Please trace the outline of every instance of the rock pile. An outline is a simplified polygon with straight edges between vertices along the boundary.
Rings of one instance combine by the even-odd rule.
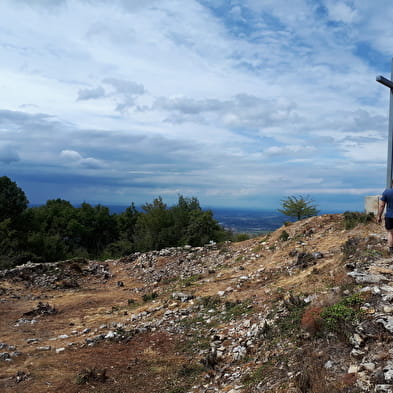
[[[108,270],[108,264],[104,263],[100,263],[83,259],[74,259],[70,260],[52,263],[33,263],[29,262],[11,269],[0,271],[0,279],[7,279],[13,281],[23,282],[27,286],[33,286],[54,289],[62,289],[75,288],[79,287],[79,281],[83,276],[92,275],[107,279],[111,276]]]

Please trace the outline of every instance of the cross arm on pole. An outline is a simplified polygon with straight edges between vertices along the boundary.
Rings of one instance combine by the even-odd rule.
[[[390,95],[389,116],[388,139],[388,146],[387,163],[386,184],[386,188],[392,188],[393,182],[392,184],[393,176],[393,81],[393,60],[392,58],[391,69],[391,78],[390,80],[380,75],[376,77],[376,81],[382,84],[390,89]]]
[[[376,77],[376,81],[390,88],[391,89],[393,89],[393,82],[390,80],[380,75]]]

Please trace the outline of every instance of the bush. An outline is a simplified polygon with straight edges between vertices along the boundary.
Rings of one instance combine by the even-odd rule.
[[[359,224],[366,224],[374,220],[374,213],[371,212],[369,213],[351,212],[348,211],[344,212],[344,226],[346,230],[348,230],[352,229],[358,225]]]
[[[105,383],[108,378],[106,374],[106,369],[98,369],[94,368],[90,369],[91,368],[86,368],[79,372],[76,377],[76,384],[80,385],[85,384],[92,382],[100,382]]]
[[[249,234],[245,233],[237,233],[239,234],[234,234],[233,237],[232,241],[235,242],[240,242],[248,240],[251,238]]]
[[[289,239],[289,235],[287,231],[283,230],[280,235],[279,238],[279,240],[283,241],[287,241]]]
[[[152,292],[152,293],[145,294],[142,296],[142,300],[145,302],[147,302],[155,299],[159,296],[158,295],[156,292]]]
[[[306,309],[303,314],[301,321],[301,327],[309,333],[313,335],[314,335],[321,330],[323,325],[323,321],[321,317],[322,308],[320,307],[313,306]]]
[[[330,306],[325,308],[320,314],[323,321],[324,327],[328,330],[337,333],[341,335],[348,336],[348,334],[352,329],[354,325],[358,320],[361,314],[358,306],[362,303],[363,300],[360,294],[354,294],[354,295],[347,297],[343,299],[339,302]]]

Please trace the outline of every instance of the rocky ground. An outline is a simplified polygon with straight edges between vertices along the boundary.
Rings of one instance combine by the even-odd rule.
[[[146,253],[136,253],[125,258],[102,262],[79,259],[49,264],[30,264],[0,272],[0,392],[93,392],[100,393],[157,392],[161,393],[222,392],[238,393],[259,392],[328,393],[393,392],[393,258],[387,255],[384,229],[375,223],[359,224],[354,229],[345,229],[343,215],[325,215],[304,220],[281,228],[269,235],[239,243],[165,249]]]

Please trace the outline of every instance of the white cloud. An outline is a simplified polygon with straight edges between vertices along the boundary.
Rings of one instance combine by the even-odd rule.
[[[66,160],[73,161],[79,161],[83,158],[82,157],[78,152],[71,150],[62,150],[60,154],[60,157]]]
[[[92,169],[102,169],[107,167],[106,163],[101,160],[96,159],[91,157],[83,158],[81,154],[76,151],[72,150],[61,150],[60,157],[70,165],[75,165],[81,168]]]
[[[334,0],[327,0],[326,4],[330,18],[335,21],[347,23],[350,23],[357,19],[358,13],[350,4],[342,1]]]
[[[272,146],[268,148],[263,152],[268,155],[273,156],[278,155],[276,156],[285,155],[291,156],[296,155],[296,156],[305,154],[307,155],[316,151],[316,148],[313,146],[290,145],[289,145],[285,146]]]
[[[89,157],[81,160],[80,161],[80,166],[89,169],[101,169],[106,167],[106,165],[103,161],[90,157]]]
[[[186,8],[180,0],[146,1],[107,0],[19,2],[1,1],[0,10],[2,56],[0,64],[0,160],[13,170],[41,172],[58,178],[72,173],[77,177],[92,176],[89,190],[106,200],[114,195],[151,195],[160,190],[188,190],[216,201],[228,194],[233,204],[281,192],[284,183],[296,190],[313,181],[325,190],[340,189],[344,183],[352,190],[382,185],[385,176],[369,175],[382,172],[386,152],[388,91],[375,82],[375,73],[387,73],[381,54],[387,54],[393,43],[393,34],[388,24],[382,24],[378,10],[383,9],[387,19],[393,15],[393,4],[385,0],[366,1],[248,0],[241,2],[188,0]],[[358,174],[360,164],[364,177]],[[106,187],[94,185],[102,181]]]

